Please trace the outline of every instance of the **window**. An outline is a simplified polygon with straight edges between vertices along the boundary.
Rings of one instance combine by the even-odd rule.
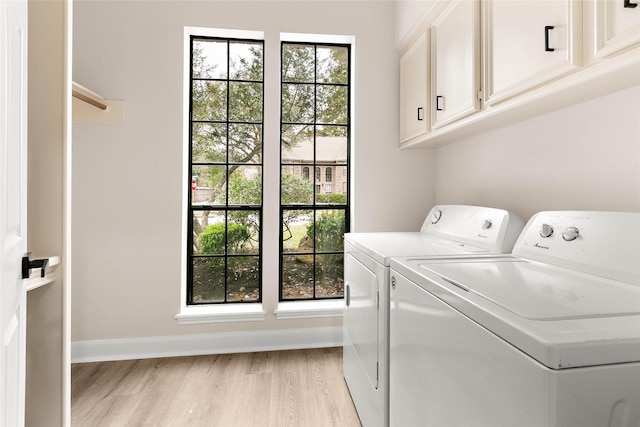
[[[325,177],[325,182],[331,182],[332,180],[332,171],[330,167],[326,168]]]
[[[350,138],[350,45],[284,42],[281,45],[281,194],[280,206],[281,238],[280,249],[280,301],[339,298],[343,297],[343,234],[349,230],[349,215],[348,172],[342,177],[343,181],[335,186],[344,190],[341,194],[326,194],[332,188],[321,185],[321,164],[331,164],[348,171]],[[315,170],[315,184],[290,173],[290,165],[302,164]],[[332,181],[332,173],[327,169],[325,175],[327,183]]]
[[[187,249],[187,305],[235,302],[260,302],[262,297],[261,276],[262,171],[263,107],[263,40],[195,36],[191,35],[190,43],[189,169],[188,179],[191,190],[188,202]]]
[[[303,170],[303,179],[308,181],[309,179],[309,167],[304,167]]]

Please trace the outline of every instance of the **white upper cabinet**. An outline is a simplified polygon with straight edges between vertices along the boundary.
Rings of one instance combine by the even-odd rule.
[[[483,0],[484,36],[484,75],[485,103],[489,105],[512,97],[577,69],[581,64],[582,26],[582,2],[577,0]]]
[[[480,108],[478,94],[480,82],[480,31],[479,0],[460,0],[453,2],[431,26],[431,78],[432,88],[431,105],[433,128],[442,126],[472,114]]]
[[[638,1],[624,0],[601,0],[596,3],[595,18],[595,42],[594,51],[595,57],[604,57],[610,55],[630,46],[640,42],[640,7],[638,7]]]
[[[491,129],[640,84],[640,8],[638,0],[439,0],[434,2],[401,46],[401,102],[400,119],[401,147],[435,147]]]
[[[408,141],[426,134],[430,130],[429,121],[428,84],[428,33],[424,30],[411,46],[401,55],[400,66],[400,138],[402,142]]]

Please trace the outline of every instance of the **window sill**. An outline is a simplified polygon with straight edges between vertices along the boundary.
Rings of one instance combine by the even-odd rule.
[[[340,299],[336,300],[319,301],[317,300],[311,301],[302,301],[280,302],[277,308],[274,312],[278,320],[287,319],[319,318],[328,317],[342,317],[344,309],[344,300]]]
[[[266,314],[262,307],[262,304],[256,303],[240,304],[211,305],[203,306],[187,306],[182,308],[180,313],[174,317],[180,325],[214,323],[242,322],[255,321],[263,321]]]

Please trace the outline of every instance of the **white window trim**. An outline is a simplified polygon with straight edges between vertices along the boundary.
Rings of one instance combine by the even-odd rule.
[[[280,302],[274,313],[277,320],[292,319],[318,318],[333,317],[342,317],[344,312],[344,299],[332,299],[330,300],[293,301]]]
[[[182,307],[181,312],[174,317],[180,325],[211,323],[244,322],[253,321],[264,321],[266,313],[260,303],[244,303],[240,304],[226,303],[228,304],[210,305],[194,305]]]
[[[220,29],[196,27],[184,27],[183,67],[183,159],[182,230],[180,311],[175,317],[179,325],[190,324],[236,322],[263,321],[266,314],[261,303],[194,305],[187,305],[186,297],[187,289],[187,248],[185,243],[187,239],[188,203],[189,192],[187,186],[183,184],[188,182],[189,142],[189,111],[190,99],[189,80],[191,52],[190,36],[202,36],[230,38],[264,39],[264,32]]]
[[[266,294],[263,282],[263,303],[187,305],[186,300],[187,276],[187,251],[186,244],[182,244],[181,257],[181,295],[180,312],[174,316],[179,325],[234,322],[265,321],[266,312],[263,307]],[[188,177],[189,102],[189,81],[187,77],[190,72],[190,35],[230,38],[246,38],[266,41],[264,32],[198,27],[184,27],[183,110],[183,182],[187,182]],[[273,312],[278,320],[313,318],[342,317],[344,310],[344,299],[339,299],[326,300],[292,301],[279,302]],[[355,50],[355,36],[326,35],[295,33],[280,33],[280,41],[319,43],[342,43],[351,44],[351,87],[355,92],[355,62],[353,57]],[[182,185],[182,242],[186,241],[187,234],[188,202],[189,192],[186,185]],[[354,159],[355,137],[355,125],[352,120],[351,141],[351,158]],[[352,190],[351,217],[354,217],[355,194]],[[351,111],[355,111],[355,96],[351,97]],[[352,169],[350,188],[354,188],[354,174]],[[350,167],[353,168],[353,160]]]

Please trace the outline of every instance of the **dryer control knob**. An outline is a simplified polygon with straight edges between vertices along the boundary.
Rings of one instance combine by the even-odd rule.
[[[482,225],[482,229],[486,230],[491,228],[492,226],[492,221],[488,219],[487,219],[483,221]]]
[[[562,234],[563,239],[566,241],[572,241],[576,239],[579,235],[579,229],[576,227],[567,227]]]
[[[548,224],[543,224],[540,232],[540,236],[544,238],[548,238],[549,237],[553,234],[554,230],[552,226]]]
[[[431,223],[433,224],[435,224],[441,219],[442,215],[442,211],[439,209],[437,209],[432,213],[431,218]]]

